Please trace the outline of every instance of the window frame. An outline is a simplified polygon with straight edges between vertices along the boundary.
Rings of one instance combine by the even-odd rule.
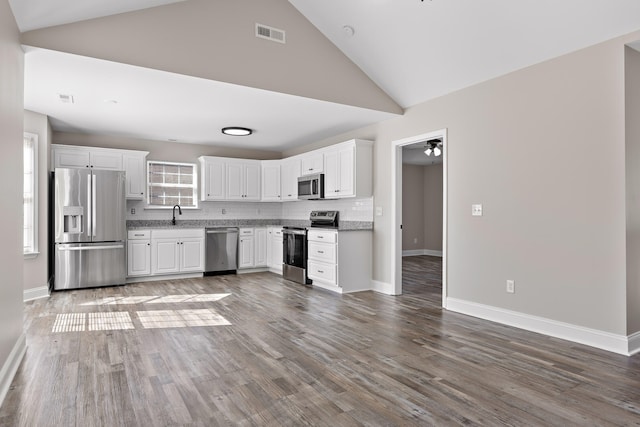
[[[39,218],[38,211],[38,167],[39,163],[38,152],[38,135],[30,132],[23,132],[23,255],[25,259],[34,258],[39,254],[38,235],[38,222]],[[33,145],[32,152],[33,158],[32,169],[33,171],[31,195],[32,193],[32,207],[31,218],[33,226],[32,227],[32,241],[30,247],[31,250],[27,251],[28,246],[24,240],[24,236],[26,227],[24,223],[25,205],[24,177],[25,173],[24,164],[25,160],[24,156],[24,152],[27,148],[26,145],[28,141]]]
[[[151,203],[151,186],[153,185],[150,181],[151,165],[158,164],[172,166],[188,166],[193,168],[193,184],[190,186],[185,184],[179,188],[192,188],[193,194],[194,205],[186,206],[180,205],[181,209],[199,209],[198,202],[198,169],[197,164],[185,162],[174,162],[159,160],[147,160],[146,177],[146,188],[147,192],[146,199],[146,209],[172,209],[174,205],[159,205]]]

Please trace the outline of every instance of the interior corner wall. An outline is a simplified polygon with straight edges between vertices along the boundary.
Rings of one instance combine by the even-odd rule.
[[[625,117],[626,127],[625,140],[626,208],[626,234],[627,312],[627,336],[640,331],[640,261],[640,210],[640,52],[625,46]]]
[[[19,40],[19,31],[7,0],[0,0],[0,149],[2,154],[0,161],[0,198],[3,202],[2,221],[0,221],[0,234],[2,238],[0,249],[0,326],[0,373],[6,373],[3,369],[11,362],[10,357],[23,332],[23,271],[21,267],[23,263],[23,235],[22,231],[23,221],[23,118],[24,62],[23,53]],[[0,383],[6,378],[0,378]]]
[[[424,242],[425,231],[424,226],[425,222],[424,177],[424,166],[418,165],[403,164],[402,177],[402,247],[403,251],[419,250],[425,249]]]
[[[424,198],[424,249],[432,251],[442,251],[443,227],[443,166],[442,163],[425,166],[423,166]]]
[[[37,165],[38,181],[37,185],[38,191],[37,195],[38,247],[39,255],[34,258],[25,259],[23,264],[24,276],[23,286],[25,290],[48,286],[49,277],[48,266],[49,243],[48,238],[48,180],[49,174],[48,161],[50,145],[51,130],[47,116],[30,111],[24,110],[24,131],[38,135],[38,158]]]

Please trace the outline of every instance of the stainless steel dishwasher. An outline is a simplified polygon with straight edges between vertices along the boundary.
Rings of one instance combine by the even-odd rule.
[[[223,228],[206,228],[205,269],[204,275],[213,275],[231,273],[235,273],[237,269],[238,228],[234,227],[227,227]]]

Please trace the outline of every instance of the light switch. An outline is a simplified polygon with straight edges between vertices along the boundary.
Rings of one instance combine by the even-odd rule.
[[[472,204],[472,216],[482,216],[483,214],[483,209],[482,204]]]
[[[381,206],[379,206],[375,208],[375,215],[378,216],[382,216],[383,214],[383,210]]]

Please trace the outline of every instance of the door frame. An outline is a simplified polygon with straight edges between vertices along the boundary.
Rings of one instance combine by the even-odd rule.
[[[394,246],[392,260],[392,286],[394,295],[402,294],[402,168],[402,147],[409,145],[425,142],[430,139],[442,138],[443,174],[443,231],[442,254],[442,307],[446,309],[447,293],[447,286],[448,228],[447,224],[448,202],[448,151],[447,128],[397,140],[392,142],[392,201],[395,205],[392,211],[392,239]]]

